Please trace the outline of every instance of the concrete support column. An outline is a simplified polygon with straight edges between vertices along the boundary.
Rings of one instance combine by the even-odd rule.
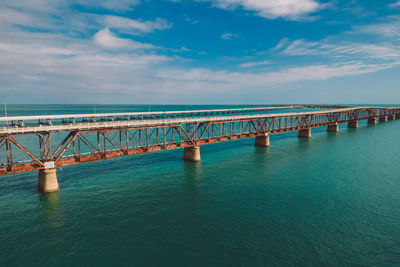
[[[339,132],[339,126],[336,122],[335,124],[328,125],[327,130],[329,132]]]
[[[349,121],[348,124],[348,128],[358,128],[358,121],[356,120],[352,121]]]
[[[265,147],[269,147],[270,145],[269,135],[267,134],[260,136],[256,136],[255,141],[255,146]]]
[[[58,181],[57,178],[56,174],[56,170],[57,169],[53,168],[51,169],[47,169],[39,170],[38,181],[38,189],[43,193],[47,193],[59,191]]]
[[[394,120],[395,119],[395,115],[389,115],[388,118],[388,120]]]
[[[367,124],[376,124],[376,118],[368,118]]]
[[[387,120],[387,116],[383,116],[379,117],[379,122],[386,122]]]
[[[396,117],[396,119],[400,119],[400,114],[397,114]]]
[[[190,147],[185,147],[184,150],[184,160],[191,161],[195,161],[193,162],[199,161],[201,160],[200,153],[200,147],[198,146],[194,146]]]
[[[311,128],[306,128],[308,129],[302,129],[298,131],[298,137],[303,138],[311,138]]]

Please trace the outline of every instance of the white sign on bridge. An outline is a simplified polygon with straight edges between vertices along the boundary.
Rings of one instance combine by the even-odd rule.
[[[55,164],[54,161],[49,161],[51,162],[45,162],[44,165],[45,169],[50,169],[55,168]]]

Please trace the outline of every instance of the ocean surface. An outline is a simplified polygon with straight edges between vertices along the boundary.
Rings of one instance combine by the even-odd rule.
[[[370,125],[360,121],[358,129],[348,129],[341,123],[339,133],[326,133],[326,127],[313,129],[311,139],[297,139],[297,132],[270,135],[271,148],[254,147],[254,138],[250,138],[201,146],[202,161],[198,163],[184,162],[182,149],[131,156],[65,167],[57,172],[61,192],[41,196],[37,191],[37,172],[0,176],[0,266],[400,266],[400,120]],[[8,105],[8,115],[31,115],[85,113],[94,111],[93,105]],[[112,112],[147,111],[149,106],[96,105],[96,112]],[[239,106],[150,106],[151,111],[212,108],[235,108]]]

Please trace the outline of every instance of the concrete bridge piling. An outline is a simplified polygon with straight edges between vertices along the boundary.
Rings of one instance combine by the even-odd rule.
[[[200,147],[198,146],[192,146],[190,147],[185,147],[184,150],[184,160],[196,162],[201,160],[200,153]]]
[[[329,132],[339,132],[339,126],[336,122],[335,124],[328,125],[327,130]]]
[[[379,122],[386,122],[387,120],[387,116],[383,116],[379,117]]]
[[[352,121],[349,121],[348,124],[348,128],[358,128],[358,121],[356,120]]]
[[[300,129],[298,132],[298,137],[303,138],[311,138],[311,128],[307,128],[305,129]]]
[[[388,118],[388,120],[394,120],[395,119],[395,115],[389,115]]]
[[[264,147],[269,147],[270,145],[269,135],[267,134],[264,135],[256,136],[255,141],[255,146]]]
[[[372,117],[374,118],[369,118],[367,122],[367,124],[376,124],[376,118]]]
[[[57,169],[54,168],[50,169],[43,169],[39,170],[38,183],[38,189],[43,193],[49,193],[59,191],[59,189],[58,182],[56,174],[56,170]]]

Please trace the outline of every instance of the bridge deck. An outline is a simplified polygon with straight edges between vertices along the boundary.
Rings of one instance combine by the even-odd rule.
[[[281,113],[229,116],[201,117],[177,118],[172,119],[144,120],[108,121],[98,122],[74,123],[58,125],[50,125],[24,126],[20,127],[16,126],[0,127],[0,136],[4,135],[38,133],[67,131],[86,130],[114,129],[125,128],[150,127],[176,125],[184,123],[202,123],[211,121],[214,122],[222,122],[264,118],[281,117],[306,116],[315,115],[332,114],[340,112],[365,109],[399,109],[396,107],[383,108],[379,107],[354,107],[350,108],[345,108],[328,110],[301,112]],[[41,117],[52,118],[64,116],[63,118],[70,118],[69,115],[55,115],[53,116],[30,116],[18,117],[21,118],[36,118]],[[87,116],[99,115],[101,114],[84,114]],[[240,110],[250,110],[248,109],[236,109],[233,111]],[[216,111],[228,111],[226,110],[213,110]],[[123,113],[113,113],[116,114],[125,114]],[[75,115],[78,117],[81,115]]]
[[[107,118],[107,120],[118,119],[116,118],[126,119],[133,118],[164,117],[185,116],[185,115],[189,116],[198,115],[198,116],[205,115],[222,114],[243,113],[264,112],[262,111],[281,110],[299,108],[305,108],[302,106],[287,105],[289,106],[263,107],[249,108],[227,109],[192,110],[170,111],[146,112],[136,112],[114,113],[103,113],[81,114],[72,114],[50,115],[22,116],[16,116],[0,117],[0,122],[30,121],[66,120],[87,119],[102,119]]]

